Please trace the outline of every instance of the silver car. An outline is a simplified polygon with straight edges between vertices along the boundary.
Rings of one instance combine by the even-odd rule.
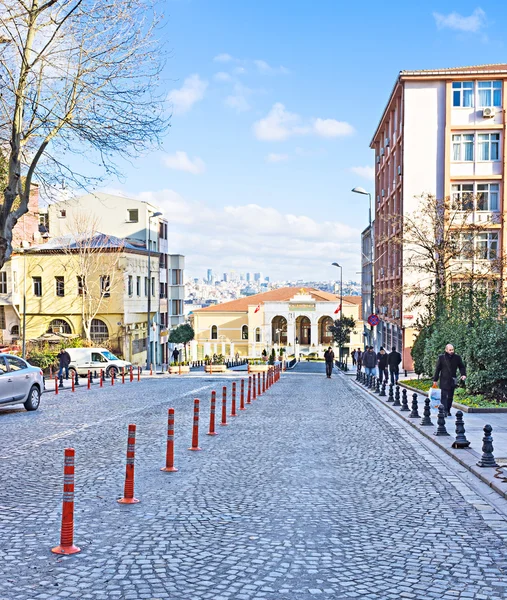
[[[8,354],[0,354],[0,407],[15,404],[23,404],[27,411],[33,411],[39,408],[41,394],[44,389],[44,381],[42,369],[32,366],[23,359],[17,356]]]

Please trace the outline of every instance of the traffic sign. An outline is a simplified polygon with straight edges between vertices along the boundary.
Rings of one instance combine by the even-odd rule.
[[[368,317],[367,321],[369,325],[373,327],[378,325],[380,321],[379,317],[376,314],[372,314]]]

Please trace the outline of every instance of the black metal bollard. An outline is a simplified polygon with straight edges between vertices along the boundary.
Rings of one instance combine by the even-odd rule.
[[[393,384],[390,384],[389,387],[389,392],[387,402],[394,402],[393,388]]]
[[[493,449],[492,426],[488,424],[483,429],[484,433],[482,449],[482,455],[481,459],[477,462],[477,466],[484,467],[499,467],[495,459],[493,453],[494,447]]]
[[[369,388],[372,390],[376,389],[375,388],[375,384],[376,378],[373,374],[370,378],[370,384]]]
[[[408,405],[407,390],[404,388],[402,391],[402,406],[400,410],[405,412],[410,410]]]
[[[460,449],[469,448],[470,444],[465,435],[465,431],[463,415],[463,411],[456,411],[456,436],[455,440],[452,445],[453,448]]]
[[[377,377],[376,380],[375,392],[376,394],[380,394],[380,381]]]
[[[64,387],[63,378],[63,371],[62,373],[59,377],[59,384],[60,388],[63,388]]]
[[[423,413],[423,417],[420,424],[422,426],[432,426],[433,424],[431,420],[430,398],[425,398],[425,404]]]
[[[385,380],[382,384],[382,387],[379,396],[384,397],[386,396],[386,383]]]
[[[360,379],[360,373],[358,370],[356,373],[356,381],[359,381]]]
[[[401,406],[400,397],[400,389],[398,385],[396,385],[395,390],[395,399],[393,405],[394,406]]]
[[[413,393],[412,398],[412,409],[409,418],[420,418],[420,416],[418,412],[418,398],[416,393]]]
[[[76,369],[75,374],[75,386],[79,386],[80,385],[79,382],[79,375]]]
[[[446,409],[441,403],[438,407],[437,428],[435,435],[438,436],[450,436],[446,429],[445,423]]]

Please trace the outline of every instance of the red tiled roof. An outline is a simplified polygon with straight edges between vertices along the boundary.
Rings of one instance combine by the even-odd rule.
[[[291,300],[294,296],[300,292],[301,288],[293,287],[283,287],[266,292],[208,307],[194,311],[194,313],[207,312],[248,312],[248,306],[254,306],[268,302],[285,302]],[[328,302],[339,303],[339,296],[313,288],[304,288],[305,292],[310,295],[317,301],[324,301]],[[357,304],[361,307],[361,296],[344,296],[344,302],[351,304]]]

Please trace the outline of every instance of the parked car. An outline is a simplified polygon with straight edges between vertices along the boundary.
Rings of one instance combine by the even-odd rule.
[[[89,370],[93,372],[97,371],[104,370],[106,377],[110,377],[113,373],[116,378],[123,368],[126,370],[130,368],[131,362],[121,360],[108,350],[104,348],[67,348],[66,350],[69,354],[71,359],[69,370],[73,372],[77,371],[80,376],[86,376]]]
[[[0,354],[0,407],[16,404],[23,404],[27,411],[32,411],[37,410],[40,404],[40,398],[44,388],[44,380],[42,370],[38,367],[34,367],[21,358],[17,356],[9,354]]]

